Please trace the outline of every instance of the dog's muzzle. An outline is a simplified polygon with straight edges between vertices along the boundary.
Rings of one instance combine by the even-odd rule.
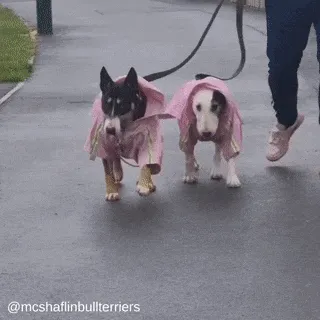
[[[126,114],[113,118],[106,118],[104,124],[104,129],[106,133],[106,134],[113,135],[117,135],[123,133],[128,126],[133,122],[133,111],[131,111]]]
[[[199,139],[202,141],[210,141],[214,139],[216,135],[216,133],[213,133],[209,131],[207,131],[199,133]]]
[[[114,136],[121,132],[120,123],[120,122],[118,118],[106,118],[104,124],[104,130],[105,134],[109,135],[113,135]]]

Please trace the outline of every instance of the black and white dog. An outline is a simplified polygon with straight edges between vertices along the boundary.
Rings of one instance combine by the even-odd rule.
[[[152,175],[160,174],[163,154],[160,120],[164,110],[164,96],[158,89],[142,78],[138,77],[134,68],[130,69],[127,75],[113,81],[104,66],[100,73],[100,85],[101,93],[94,102],[92,112],[93,124],[85,145],[85,150],[90,153],[92,161],[96,156],[102,159],[105,174],[106,190],[106,200],[112,201],[120,199],[119,190],[119,184],[123,178],[123,170],[121,162],[122,158],[134,160],[140,168],[140,174],[137,184],[137,192],[142,196],[146,196],[155,191],[156,188],[152,180]]]

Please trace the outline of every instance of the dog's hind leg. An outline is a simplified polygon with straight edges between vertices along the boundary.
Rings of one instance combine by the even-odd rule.
[[[121,162],[121,158],[116,158],[113,162],[113,173],[114,179],[116,184],[118,184],[122,181],[123,177],[123,171]]]
[[[213,167],[212,167],[210,176],[212,180],[221,180],[223,177],[221,168],[221,164],[222,156],[221,147],[217,144],[215,144],[215,154],[213,160]]]
[[[235,162],[234,158],[231,158],[228,162],[227,180],[226,183],[228,187],[232,188],[236,188],[241,186],[240,180],[239,179],[236,173],[236,169]]]
[[[146,165],[141,168],[140,175],[137,185],[137,191],[140,196],[146,196],[150,194],[156,190],[156,188],[152,180],[152,177],[150,168]]]
[[[118,188],[117,184],[116,184],[113,172],[113,162],[112,160],[102,159],[103,163],[105,175],[106,191],[106,200],[109,201],[116,201],[120,199]]]

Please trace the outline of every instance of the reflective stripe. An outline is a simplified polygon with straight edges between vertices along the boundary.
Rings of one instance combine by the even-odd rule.
[[[237,153],[240,152],[240,148],[233,136],[232,134],[231,141],[231,146],[233,150],[233,152]]]
[[[153,145],[149,130],[148,131],[147,137],[148,141],[148,150],[149,158],[149,162],[150,164],[154,163],[152,161],[152,145]]]

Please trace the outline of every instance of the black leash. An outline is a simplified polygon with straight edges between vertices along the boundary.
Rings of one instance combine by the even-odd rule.
[[[223,4],[225,0],[221,0],[213,14],[198,43],[191,53],[190,53],[188,57],[178,65],[170,69],[160,72],[150,74],[144,77],[144,79],[150,82],[154,81],[167,76],[175,72],[181,68],[189,62],[196,53],[201,46],[213,23]],[[243,68],[245,64],[246,58],[246,51],[243,36],[243,16],[244,6],[245,0],[237,0],[236,9],[236,24],[239,43],[241,51],[241,60],[238,68],[234,74],[230,77],[225,79],[217,77],[215,77],[221,80],[230,80],[234,78],[239,75]],[[209,74],[197,74],[195,78],[199,80],[209,76],[214,77]]]
[[[213,75],[207,74],[197,74],[195,78],[199,80],[203,79],[207,77],[214,77],[221,80],[226,81],[231,80],[235,78],[240,74],[244,67],[246,60],[246,50],[244,42],[243,31],[243,18],[244,4],[245,0],[237,0],[236,9],[236,26],[241,53],[241,58],[240,63],[237,69],[231,77],[227,78],[221,78]]]

